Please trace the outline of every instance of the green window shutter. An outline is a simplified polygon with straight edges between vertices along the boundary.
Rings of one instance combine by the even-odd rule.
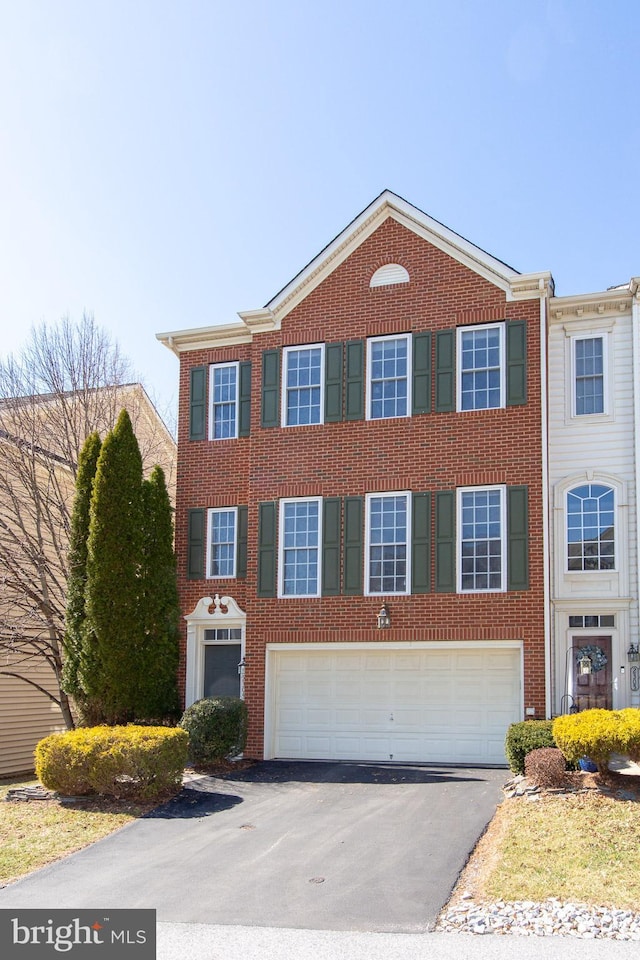
[[[521,486],[511,486],[507,488],[507,590],[529,590],[528,550],[528,486]]]
[[[431,556],[431,493],[414,493],[412,500],[412,563],[411,567],[412,583],[411,592],[415,594],[428,593],[431,588],[430,578]]]
[[[326,423],[340,422],[342,418],[343,360],[343,343],[338,343],[325,344],[325,411],[324,418]]]
[[[526,352],[526,322],[523,320],[507,321],[506,328],[506,353],[507,405],[520,405],[527,403]]]
[[[262,351],[262,400],[261,423],[264,428],[279,426],[280,382],[280,353],[278,349]]]
[[[322,596],[336,596],[340,594],[340,539],[341,517],[341,498],[325,498],[323,502],[322,561]]]
[[[276,502],[261,502],[259,506],[258,547],[258,570],[257,593],[258,597],[274,597],[276,593]]]
[[[413,334],[413,376],[412,411],[413,415],[431,412],[431,333]]]
[[[205,529],[205,511],[202,507],[188,510],[187,564],[187,579],[204,579],[205,575],[204,565]]]
[[[201,440],[206,439],[206,417],[207,395],[207,366],[199,366],[190,369],[189,422],[189,440]]]
[[[435,392],[436,402],[436,412],[450,412],[455,411],[456,379],[455,360],[455,343],[456,333],[453,329],[436,332]]]
[[[240,437],[245,437],[250,435],[251,405],[251,362],[241,362],[239,365],[239,416],[238,433]]]
[[[346,342],[346,381],[345,420],[358,420],[364,418],[364,342],[360,340]]]
[[[362,594],[363,560],[363,497],[346,497],[344,501],[344,595],[355,595]]]
[[[237,509],[237,552],[236,575],[239,578],[245,578],[247,574],[247,557],[248,535],[248,506],[239,506]]]
[[[436,532],[436,546],[435,559],[436,563],[435,580],[436,592],[451,593],[456,591],[456,564],[455,495],[455,491],[441,491],[436,494],[435,510]]]

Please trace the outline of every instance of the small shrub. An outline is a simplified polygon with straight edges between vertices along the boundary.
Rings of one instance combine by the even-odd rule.
[[[532,750],[525,756],[525,774],[528,780],[534,785],[545,788],[561,787],[565,783],[566,773],[566,760],[561,750],[553,747],[546,747]]]
[[[242,699],[235,697],[202,698],[187,708],[178,725],[189,733],[189,760],[196,765],[204,765],[221,762],[237,755],[243,751],[246,744],[247,728],[247,707]]]
[[[556,746],[552,732],[552,720],[529,720],[511,724],[508,729],[505,742],[505,752],[511,771],[515,774],[523,774],[525,770],[525,757],[533,750],[541,748],[551,748]]]
[[[635,708],[628,708],[618,711],[599,709],[586,710],[576,714],[564,715],[555,719],[553,723],[553,736],[558,746],[568,760],[577,761],[586,756],[594,762],[600,772],[606,772],[611,754],[616,753],[627,755],[633,760],[640,758],[640,711]]]
[[[37,743],[35,754],[36,776],[45,787],[65,795],[84,795],[93,793],[142,801],[154,801],[175,794],[181,788],[183,772],[187,757],[188,737],[186,731],[174,728],[129,725],[125,726],[84,728],[51,735]]]

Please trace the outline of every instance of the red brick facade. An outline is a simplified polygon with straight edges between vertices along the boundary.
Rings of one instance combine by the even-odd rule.
[[[263,757],[265,644],[284,642],[380,641],[375,619],[381,598],[374,596],[342,596],[294,599],[257,598],[258,503],[300,496],[346,497],[386,491],[432,492],[493,484],[528,486],[529,542],[529,586],[526,590],[472,594],[432,592],[388,598],[393,625],[382,633],[384,641],[431,640],[520,640],[524,648],[524,705],[545,716],[545,670],[543,502],[543,453],[540,354],[540,298],[507,301],[504,291],[395,220],[389,217],[283,319],[280,330],[254,334],[251,344],[181,351],[176,537],[183,614],[189,613],[202,596],[231,595],[247,614],[245,688],[250,714],[249,756]],[[362,339],[396,333],[432,332],[507,319],[526,321],[527,359],[527,403],[498,409],[443,413],[437,411],[394,419],[346,421],[321,425],[261,428],[261,359],[264,349]],[[251,436],[226,441],[189,441],[189,374],[193,366],[249,359],[252,363]],[[248,558],[246,578],[231,580],[188,580],[185,575],[188,509],[248,505]],[[387,263],[400,263],[408,272],[411,282],[370,288],[372,273]]]

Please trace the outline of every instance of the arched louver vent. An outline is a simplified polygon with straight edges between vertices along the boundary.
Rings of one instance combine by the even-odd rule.
[[[372,276],[370,283],[371,288],[382,286],[409,282],[409,275],[406,269],[398,263],[390,263],[379,268]]]

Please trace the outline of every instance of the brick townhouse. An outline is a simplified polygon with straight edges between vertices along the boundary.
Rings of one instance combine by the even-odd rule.
[[[240,693],[249,704],[249,757],[504,763],[504,734],[510,721],[548,715],[547,536],[544,338],[552,279],[549,273],[521,274],[386,190],[262,309],[240,313],[238,322],[157,335],[181,359],[176,534],[184,634],[181,675],[187,705],[203,696]]]

